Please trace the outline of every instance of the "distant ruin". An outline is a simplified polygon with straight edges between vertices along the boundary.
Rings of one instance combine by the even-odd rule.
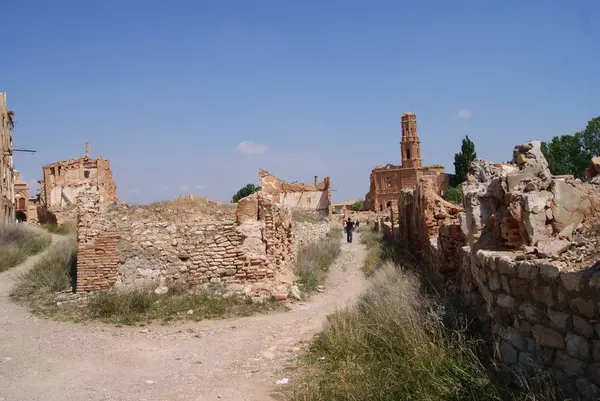
[[[55,162],[42,167],[43,177],[39,182],[41,186],[40,199],[41,206],[46,210],[39,210],[40,222],[45,222],[61,224],[70,221],[74,221],[76,217],[76,205],[78,196],[87,191],[98,191],[100,202],[105,203],[117,201],[116,186],[108,160],[101,157],[94,159],[90,157],[89,143],[86,141],[86,152],[85,156],[63,161]]]
[[[413,189],[422,176],[435,176],[438,181],[438,187],[441,194],[448,188],[448,176],[441,165],[429,166],[422,166],[420,141],[417,131],[417,121],[415,113],[404,113],[401,118],[402,139],[400,143],[401,149],[401,166],[389,164],[383,166],[379,166],[372,170],[370,177],[370,188],[365,197],[365,210],[380,212],[392,207],[397,207],[398,197],[402,189]]]
[[[485,334],[501,362],[513,371],[525,371],[535,367],[547,369],[568,393],[577,394],[584,399],[596,399],[600,393],[600,251],[600,186],[582,182],[570,176],[551,176],[538,140],[515,147],[511,164],[495,164],[479,159],[473,162],[467,180],[463,185],[463,207],[448,203],[439,196],[438,181],[433,177],[423,177],[414,190],[405,190],[400,194],[398,216],[392,223],[379,223],[386,235],[408,246],[423,262],[431,276],[452,283],[483,326]]]
[[[314,176],[314,184],[310,185],[301,183],[289,183],[278,178],[266,171],[267,170],[259,169],[259,186],[261,190],[273,196],[274,200],[277,204],[285,205],[293,209],[297,209],[315,211],[324,216],[331,216],[331,182],[330,177],[325,177],[322,182],[318,182],[318,177]]]

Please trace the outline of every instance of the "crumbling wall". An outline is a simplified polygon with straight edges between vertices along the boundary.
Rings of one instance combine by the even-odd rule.
[[[446,201],[438,195],[440,182],[437,176],[426,176],[421,178],[414,190],[408,189],[402,190],[398,202],[398,217],[399,239],[401,243],[407,246],[430,268],[433,275],[440,277],[455,273],[460,265],[460,259],[457,255],[457,249],[465,245],[465,239],[461,231],[458,215],[462,208]]]
[[[274,201],[279,204],[285,205],[293,209],[315,210],[324,216],[331,216],[331,186],[330,177],[325,177],[322,182],[318,182],[318,177],[314,176],[314,184],[310,185],[302,183],[289,183],[276,177],[267,171],[259,169],[259,186],[261,190],[273,196]]]
[[[539,140],[515,147],[511,164],[494,164],[478,159],[473,162],[467,180],[463,185],[463,208],[457,208],[441,201],[437,193],[434,182],[427,178],[421,179],[415,191],[402,191],[399,203],[400,242],[409,244],[414,252],[440,272],[447,266],[453,266],[457,273],[450,278],[480,322],[483,333],[494,348],[499,359],[512,371],[542,368],[551,373],[568,393],[590,400],[600,397],[600,209],[600,187],[592,182],[584,183],[569,176],[553,177],[541,152]]]
[[[259,192],[239,201],[236,212],[236,221],[182,221],[176,218],[168,219],[170,215],[162,214],[160,219],[149,215],[148,209],[140,213],[137,208],[132,214],[126,205],[107,205],[100,202],[98,196],[92,201],[82,196],[79,204],[78,239],[77,289],[83,291],[107,290],[115,285],[126,288],[138,288],[155,287],[158,292],[166,291],[170,286],[181,284],[190,287],[206,283],[234,284],[264,282],[291,283],[295,258],[293,243],[291,213],[287,208],[274,204],[270,195]]]
[[[294,246],[296,250],[305,245],[318,242],[324,239],[330,230],[331,226],[330,222],[328,221],[316,222],[293,222],[293,230]]]
[[[119,260],[117,248],[120,237],[120,230],[116,221],[104,217],[99,192],[89,191],[79,195],[77,202],[78,213],[77,218],[77,255],[76,292],[102,291],[112,288],[117,279]]]

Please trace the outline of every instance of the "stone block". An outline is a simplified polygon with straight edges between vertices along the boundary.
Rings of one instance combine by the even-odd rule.
[[[576,335],[571,333],[567,333],[565,340],[566,344],[566,351],[569,356],[583,360],[587,360],[590,355],[590,345],[584,337]]]
[[[564,349],[565,343],[563,336],[555,330],[545,327],[541,325],[535,325],[532,329],[532,334],[538,344],[542,346],[546,346],[551,348]]]
[[[584,272],[562,272],[560,276],[561,281],[567,291],[580,291],[582,287],[582,283]]]
[[[540,316],[540,312],[538,308],[533,304],[529,302],[523,302],[519,307],[519,316],[531,322],[536,322],[539,320]]]
[[[516,304],[515,299],[511,296],[507,294],[500,294],[499,296],[498,294],[497,302],[498,306],[502,307],[503,308],[512,310],[514,309]]]
[[[505,341],[500,346],[500,350],[501,358],[502,362],[509,365],[513,365],[518,363],[518,353],[516,349],[509,343]]]
[[[594,301],[590,299],[586,300],[582,298],[574,298],[569,303],[570,307],[576,312],[586,317],[591,318],[595,317],[595,305]]]
[[[567,330],[567,326],[570,315],[559,311],[551,310],[553,309],[547,309],[547,315],[551,323],[551,326],[564,332]]]
[[[588,338],[589,338],[593,337],[594,333],[594,329],[592,325],[585,319],[579,316],[575,315],[573,315],[573,327],[576,332]]]
[[[539,256],[545,258],[553,258],[557,257],[564,252],[571,246],[571,242],[565,239],[548,239],[546,240],[541,240],[538,242],[536,247],[538,251]]]
[[[582,376],[585,371],[585,363],[579,359],[571,357],[562,351],[557,351],[555,359],[555,362],[558,367],[562,368],[566,375],[571,377],[576,376]]]

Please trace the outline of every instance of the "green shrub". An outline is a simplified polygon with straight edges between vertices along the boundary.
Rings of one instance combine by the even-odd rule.
[[[462,202],[462,188],[459,186],[458,188],[450,187],[447,190],[445,194],[444,199],[449,202],[456,204],[461,204]]]
[[[41,230],[19,224],[20,225],[6,225],[0,226],[0,272],[23,263],[29,256],[39,253],[49,246],[51,242],[51,236]]]
[[[320,285],[324,280],[330,267],[339,255],[341,250],[342,229],[333,229],[327,235],[324,240],[317,242],[307,244],[299,249],[297,255],[297,273],[298,277],[297,282],[304,292],[310,292],[316,290],[318,285]]]

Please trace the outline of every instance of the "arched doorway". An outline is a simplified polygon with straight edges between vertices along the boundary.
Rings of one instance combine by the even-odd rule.
[[[25,213],[21,211],[17,211],[15,215],[18,222],[25,222],[27,221],[27,217]]]

